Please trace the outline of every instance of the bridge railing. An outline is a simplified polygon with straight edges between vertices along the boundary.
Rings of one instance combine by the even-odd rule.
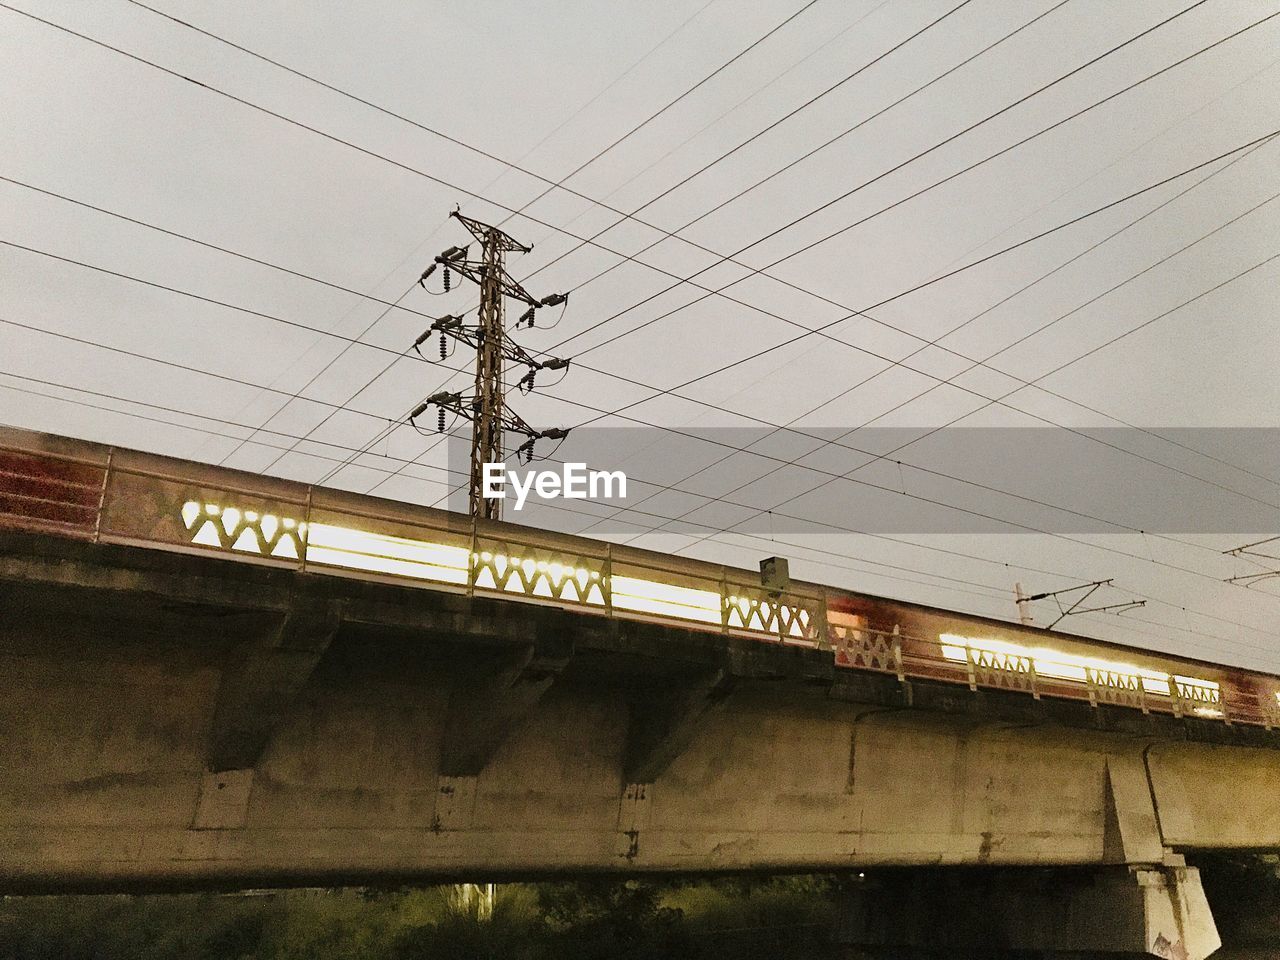
[[[845,613],[856,596],[828,587],[800,583],[784,591],[768,590],[748,571],[507,524],[478,523],[456,514],[124,450],[22,433],[0,438],[0,525],[90,540],[231,557],[246,562],[564,607],[602,616],[672,623],[762,640],[832,649],[839,667],[890,674],[904,683],[923,678],[965,685],[972,689],[999,689],[1184,716],[1280,727],[1280,679],[1247,671],[1218,670],[1216,678],[1201,675],[1204,666],[1160,655],[1145,655],[1162,669],[1119,663],[1112,647],[1086,653],[1027,647],[1001,638],[912,634],[896,624],[887,630]]]

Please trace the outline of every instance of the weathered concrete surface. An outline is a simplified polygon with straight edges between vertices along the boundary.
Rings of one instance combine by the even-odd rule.
[[[254,767],[279,724],[289,714],[298,695],[336,634],[341,622],[341,608],[336,604],[324,604],[312,609],[298,609],[283,616],[278,627],[263,636],[250,634],[237,642],[230,662],[223,671],[210,734],[209,767],[214,773]]]
[[[1049,866],[1163,865],[1170,847],[1280,847],[1280,813],[1258,796],[1277,767],[1265,731],[992,693],[835,670],[826,652],[391,585],[301,574],[200,557],[5,535],[0,544],[0,889],[345,882],[601,871],[685,871],[933,865]],[[1221,788],[1225,763],[1239,808],[1216,817],[1211,797]]]
[[[1177,743],[1153,743],[1146,751],[1146,760],[1150,773],[1151,787],[1158,806],[1161,830],[1167,845],[1224,849],[1275,846],[1276,825],[1280,818],[1280,751],[1200,746],[1192,749]]]

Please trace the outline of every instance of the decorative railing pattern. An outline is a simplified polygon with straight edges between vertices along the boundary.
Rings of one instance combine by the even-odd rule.
[[[1096,706],[1100,703],[1118,706],[1133,707],[1148,713],[1145,688],[1141,677],[1112,670],[1085,667],[1086,679],[1091,704]]]
[[[891,630],[873,628],[861,613],[873,599],[802,583],[783,590],[766,590],[745,571],[502,524],[477,523],[457,515],[40,435],[26,445],[11,446],[0,432],[0,527],[50,532],[77,538],[191,552],[212,552],[267,565],[416,584],[435,589],[562,606],[612,617],[668,622],[768,641],[832,649],[838,667],[892,674],[904,683],[916,678],[1088,701],[1093,707],[1109,706],[1280,728],[1280,677],[1208,667],[1156,654],[1142,654],[1143,667],[1115,662],[1116,651],[1101,644],[1096,656],[1080,638],[1070,638],[1074,651],[1026,647],[1007,639],[955,635],[911,636],[895,624]],[[963,616],[937,611],[949,623],[968,623]],[[991,622],[972,619],[974,630],[993,631]],[[1035,643],[1051,643],[1056,635],[1045,631]],[[1223,681],[1194,675],[1203,668]]]
[[[1029,691],[1038,700],[1040,695],[1037,687],[1035,663],[1032,658],[1024,655],[966,647],[969,685],[972,690],[976,690],[981,686]]]
[[[823,643],[820,600],[808,600],[795,594],[772,593],[759,587],[726,582],[721,589],[722,626],[727,630],[769,634],[785,641],[803,641]]]
[[[1280,692],[1263,699],[1260,711],[1262,724],[1268,729],[1280,729]]]
[[[1188,714],[1207,717],[1217,717],[1226,718],[1220,688],[1216,685],[1210,685],[1175,676],[1169,678],[1169,692],[1174,714],[1179,715]]]
[[[306,522],[293,517],[222,506],[204,501],[188,500],[182,505],[180,513],[184,526],[191,534],[191,543],[201,545],[287,559],[299,559],[306,550]]]
[[[829,628],[838,665],[895,674],[900,680],[905,679],[905,673],[900,632],[897,627],[891,632],[870,629],[866,627],[840,625],[832,623]]]
[[[610,606],[610,581],[608,560],[566,553],[536,546],[478,536],[470,555],[469,582],[474,589],[497,591],[570,604],[603,607]]]

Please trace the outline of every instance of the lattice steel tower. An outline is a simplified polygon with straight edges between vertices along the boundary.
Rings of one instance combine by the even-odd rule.
[[[473,395],[443,392],[426,399],[411,415],[412,420],[433,404],[440,409],[439,431],[443,432],[445,412],[451,412],[473,422],[469,478],[469,509],[472,516],[499,520],[503,500],[484,498],[482,490],[484,464],[505,462],[505,434],[512,431],[526,438],[517,452],[532,458],[533,442],[541,438],[564,439],[567,429],[535,430],[506,406],[506,364],[521,364],[529,369],[519,384],[532,390],[537,370],[564,369],[570,361],[557,359],[537,360],[507,336],[505,325],[506,298],[513,298],[528,307],[517,323],[526,322],[532,328],[536,309],[566,303],[568,295],[557,293],[537,300],[505,271],[505,254],[512,252],[527,253],[533,248],[522,244],[497,227],[470,218],[455,210],[451,215],[469,231],[482,250],[478,260],[468,259],[469,247],[452,247],[438,255],[419,278],[422,285],[438,266],[444,269],[444,289],[448,291],[451,270],[477,284],[480,294],[476,325],[464,325],[462,316],[446,316],[434,322],[415,342],[415,349],[436,332],[440,334],[442,360],[448,337],[465,344],[477,351]]]

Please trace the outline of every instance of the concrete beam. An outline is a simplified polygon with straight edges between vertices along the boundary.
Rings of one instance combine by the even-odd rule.
[[[244,641],[233,651],[232,662],[224,673],[217,697],[208,752],[208,767],[211,772],[251,769],[256,765],[277,727],[296,701],[297,695],[310,677],[338,630],[342,619],[340,607],[335,604],[290,612],[276,628],[263,637]]]
[[[490,662],[466,671],[451,693],[441,741],[440,776],[448,778],[478,776],[515,727],[533,710],[572,658],[573,646],[568,630],[557,616],[539,623],[535,642],[504,650],[496,663]]]
[[[797,646],[731,639],[716,646],[703,666],[682,675],[669,675],[632,686],[627,695],[628,721],[623,763],[624,782],[629,785],[651,784],[691,745],[711,714],[723,706],[734,690],[743,684],[770,686],[784,681],[826,691],[834,679],[834,660],[830,652]]]
[[[629,706],[629,718],[624,756],[624,779],[627,784],[652,784],[695,738],[709,712],[722,705],[734,688],[736,680],[725,668],[714,668],[681,684],[665,684],[664,691],[651,687],[631,695]]]
[[[530,622],[553,610],[504,600],[435,592],[412,585],[315,576],[294,570],[243,564],[220,556],[178,554],[130,545],[86,543],[48,534],[0,531],[0,582],[45,590],[52,603],[60,593],[100,597],[126,594],[180,604],[223,609],[287,612],[302,603],[342,603],[348,620],[451,638],[520,643],[530,634]],[[1143,713],[1124,707],[1045,697],[1035,701],[1021,691],[982,689],[976,692],[952,683],[916,679],[900,683],[894,675],[834,668],[830,653],[777,643],[744,641],[729,652],[746,666],[796,682],[828,682],[832,698],[852,703],[1030,723],[1042,723],[1140,738],[1280,749],[1280,732],[1246,724],[1225,724],[1219,720]],[[577,649],[709,665],[721,661],[722,637],[680,627],[583,615],[569,620]]]
[[[1145,752],[1146,766],[1159,815],[1159,825],[1165,845],[1180,849],[1280,849],[1280,800],[1276,788],[1280,781],[1280,754],[1273,750],[1212,747],[1175,743],[1154,743]]]

